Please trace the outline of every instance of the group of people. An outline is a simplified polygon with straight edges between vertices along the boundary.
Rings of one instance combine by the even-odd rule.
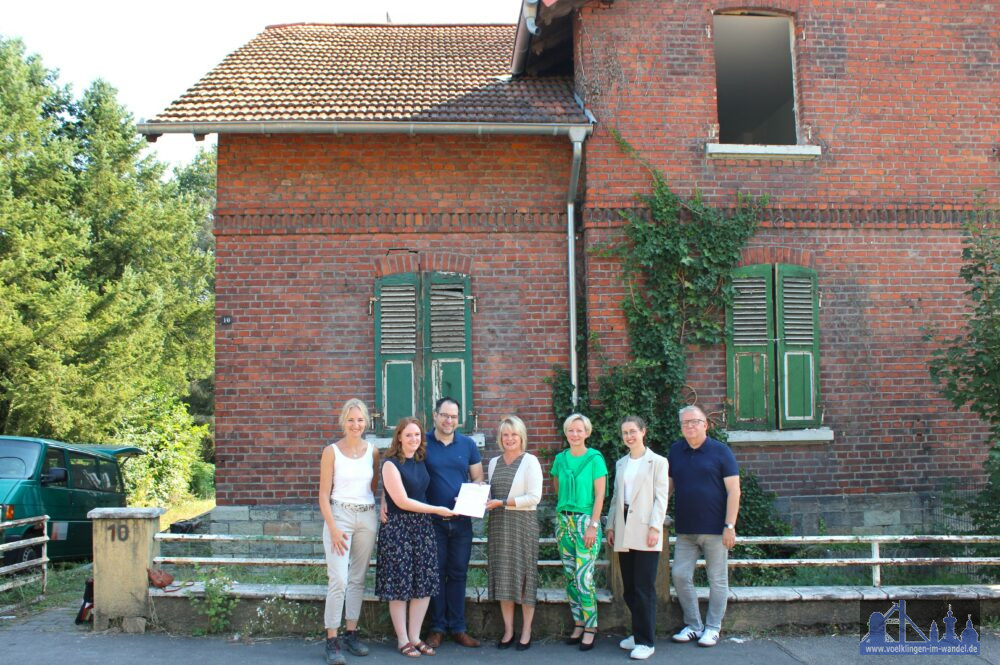
[[[426,433],[418,418],[402,418],[383,457],[363,436],[371,420],[365,404],[355,398],[345,402],[339,419],[345,436],[323,450],[318,501],[324,521],[323,536],[329,579],[324,618],[327,635],[325,654],[328,665],[344,665],[344,651],[363,657],[369,650],[356,633],[370,556],[377,546],[376,595],[387,602],[400,654],[413,658],[434,655],[447,636],[462,647],[479,648],[480,641],[468,634],[465,618],[466,581],[473,540],[472,518],[453,511],[463,482],[488,482],[488,598],[498,602],[505,627],[497,648],[530,649],[537,592],[540,527],[535,510],[542,497],[543,475],[539,459],[527,451],[528,437],[524,423],[514,415],[502,419],[496,436],[500,454],[490,459],[485,470],[475,441],[457,431],[460,405],[448,396],[434,404],[434,428]],[[605,527],[600,523],[608,491],[608,468],[602,453],[586,445],[593,427],[586,415],[572,414],[562,426],[568,447],[553,458],[550,472],[556,496],[556,535],[574,627],[565,642],[587,652],[595,646],[598,623],[594,570],[604,537],[618,554],[626,603],[632,615],[633,634],[619,643],[636,660],[653,656],[656,619],[655,582],[670,492],[674,492],[676,544],[673,577],[686,624],[672,639],[712,647],[718,642],[728,593],[728,552],[734,545],[740,492],[738,467],[729,447],[707,436],[708,422],[702,410],[690,405],[679,412],[683,436],[664,458],[645,446],[646,425],[637,415],[621,422],[621,436],[628,453],[618,461]],[[700,553],[706,561],[710,592],[707,616],[703,622],[692,577]],[[521,633],[515,633],[515,605],[521,605]],[[429,609],[429,631],[423,640],[420,632]],[[384,490],[379,503],[375,499],[380,478]]]

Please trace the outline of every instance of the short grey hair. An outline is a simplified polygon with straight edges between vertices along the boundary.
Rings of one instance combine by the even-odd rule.
[[[573,413],[564,420],[563,427],[564,436],[571,423],[578,420],[584,423],[585,432],[587,437],[591,436],[593,429],[590,419],[584,415],[579,413]]]
[[[701,408],[695,405],[689,405],[682,408],[678,411],[678,417],[680,422],[683,422],[684,415],[690,413],[697,413],[703,419],[707,422],[707,416]]]
[[[497,435],[497,445],[503,451],[502,438],[502,434],[505,429],[513,432],[519,436],[521,441],[521,451],[524,452],[527,446],[527,437],[526,428],[522,420],[516,416],[512,415],[508,415],[503,418],[499,425]]]
[[[348,399],[343,406],[340,415],[339,422],[342,428],[346,425],[348,414],[351,409],[358,409],[361,413],[365,421],[365,429],[368,429],[371,423],[369,411],[364,402],[356,398]]]

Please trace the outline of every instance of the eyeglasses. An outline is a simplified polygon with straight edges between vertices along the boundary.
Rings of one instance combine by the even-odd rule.
[[[681,427],[693,427],[706,422],[705,420],[701,419],[692,419],[688,420],[681,421]]]
[[[458,420],[460,415],[456,414],[452,415],[453,414],[444,414],[440,412],[436,414],[442,419],[447,420]]]

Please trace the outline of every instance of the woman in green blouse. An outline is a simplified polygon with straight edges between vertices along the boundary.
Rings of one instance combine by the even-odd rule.
[[[601,536],[600,519],[607,488],[607,465],[601,453],[586,446],[586,441],[593,431],[589,418],[580,414],[572,414],[564,421],[563,428],[569,447],[555,457],[551,469],[555,489],[557,493],[557,511],[558,523],[556,537],[567,582],[566,588],[575,627],[566,644],[579,645],[580,650],[587,651],[593,648],[597,631],[597,611],[594,567],[600,550]]]

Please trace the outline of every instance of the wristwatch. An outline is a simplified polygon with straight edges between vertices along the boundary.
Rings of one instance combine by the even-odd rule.
[[[725,523],[724,526],[727,529],[731,529],[735,530],[735,525],[731,523]]]
[[[595,529],[599,528],[600,524],[598,521],[594,520],[590,520],[589,525],[590,527],[594,527]]]

